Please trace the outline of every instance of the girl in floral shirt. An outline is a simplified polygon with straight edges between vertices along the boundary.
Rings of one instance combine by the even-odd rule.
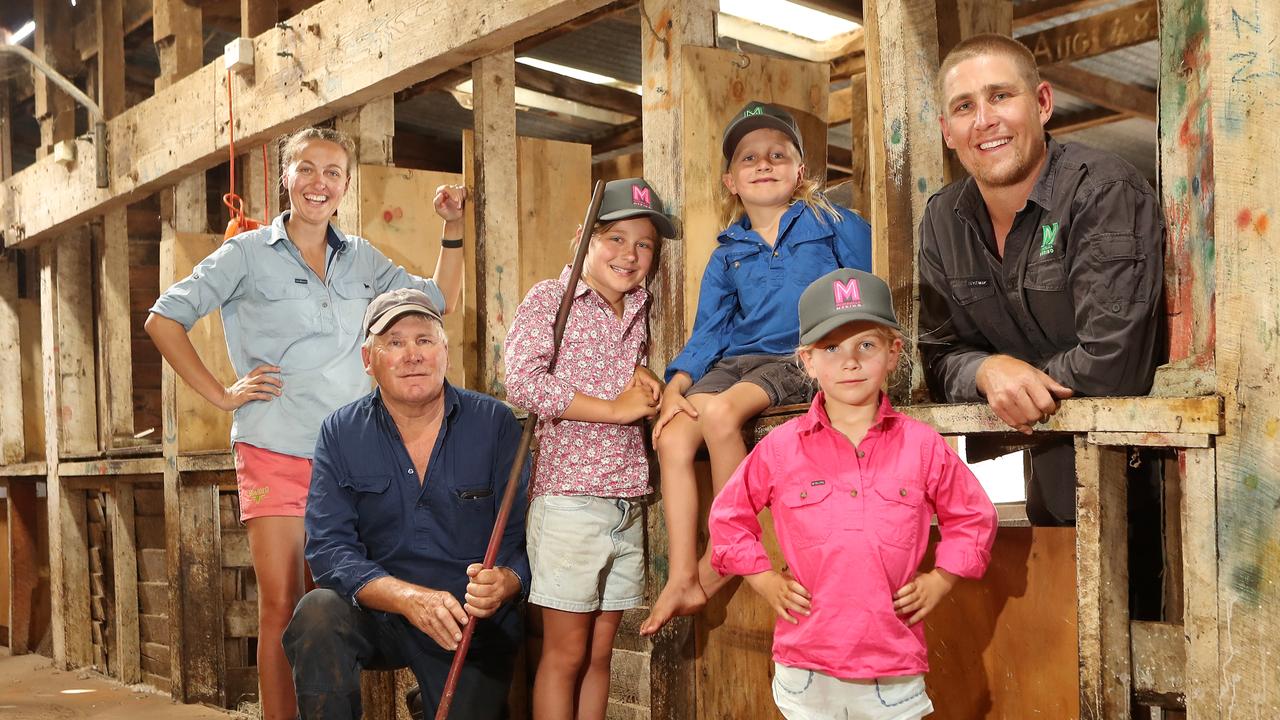
[[[643,286],[654,263],[661,237],[674,237],[674,228],[655,193],[642,178],[613,181],[606,185],[598,223],[590,232],[589,247],[553,373],[550,368],[554,320],[571,271],[566,267],[558,279],[537,283],[519,306],[506,339],[507,400],[537,413],[538,455],[530,485],[531,502],[527,524],[527,546],[533,572],[529,601],[543,608],[544,641],[534,688],[533,714],[541,720],[604,717],[607,706],[611,651],[623,610],[639,606],[643,598],[643,530],[639,500],[650,492],[642,419],[656,416],[662,385],[644,366],[650,296]]]

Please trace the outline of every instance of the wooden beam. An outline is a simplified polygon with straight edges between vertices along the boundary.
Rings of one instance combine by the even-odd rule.
[[[281,194],[279,145],[273,141],[268,141],[261,147],[251,148],[238,159],[237,167],[241,182],[240,194],[244,201],[245,212],[249,217],[269,221],[282,210],[279,202]],[[240,0],[240,36],[248,38],[255,37],[271,29],[279,19],[279,0]],[[262,159],[264,146],[266,151],[265,167]]]
[[[55,70],[67,78],[76,74],[72,71],[79,65],[75,61],[70,35],[56,29],[69,25],[70,11],[68,3],[57,0],[34,0],[35,42],[35,53]],[[75,104],[73,99],[44,75],[37,72],[34,79],[35,99],[35,114],[41,128],[41,142],[36,154],[39,159],[51,153],[54,144],[73,138],[75,134]]]
[[[960,41],[981,33],[1012,34],[1014,7],[1012,0],[937,0],[938,41],[939,43],[938,54],[941,61]]]
[[[853,93],[854,85],[838,90],[832,91],[829,97],[828,114],[827,119],[828,125],[836,125],[849,122],[852,116]],[[864,88],[865,86],[865,74],[864,76]]]
[[[125,482],[115,483],[107,497],[107,513],[111,526],[113,586],[114,590],[114,611],[115,652],[111,657],[111,673],[125,685],[141,681],[139,616],[137,589],[138,580],[137,557],[138,550],[135,537],[134,486]]]
[[[1128,119],[1131,115],[1114,111],[1104,107],[1081,110],[1067,114],[1053,116],[1045,127],[1047,131],[1059,136]]]
[[[412,0],[390,0],[370,6],[366,0],[325,0],[295,16],[289,29],[272,29],[254,39],[258,68],[252,86],[236,78],[237,140],[250,148],[282,133],[392,93],[604,5],[604,0],[525,0],[493,6],[461,0],[426,5]],[[0,191],[0,210],[6,247],[41,240],[115,206],[126,204],[222,161],[226,153],[224,72],[217,63],[204,67],[130,109],[107,125],[111,188],[97,189],[92,163],[81,162],[66,168],[52,162],[40,162],[9,179]],[[193,123],[172,123],[174,108],[210,108]],[[357,38],[357,42],[330,44],[304,30],[311,24],[319,25],[325,38]],[[49,202],[45,188],[64,187],[56,202]],[[451,32],[422,34],[421,27],[451,27]],[[92,150],[86,142],[77,143],[81,158],[92,157]],[[163,24],[157,15],[156,28],[172,28],[172,17]],[[276,51],[287,47],[291,55],[281,58]]]
[[[1163,447],[1186,448],[1206,448],[1211,446],[1212,436],[1207,434],[1191,433],[1126,432],[1095,432],[1088,432],[1087,439],[1091,444],[1125,447]]]
[[[1185,661],[1183,691],[1188,719],[1208,720],[1219,718],[1219,695],[1222,678],[1222,668],[1219,656],[1219,618],[1218,595],[1219,571],[1217,499],[1219,492],[1214,448],[1204,448],[1179,452],[1179,467],[1182,480],[1181,509],[1181,551],[1183,575],[1183,632]]]
[[[35,650],[38,639],[31,636],[37,587],[39,583],[38,520],[36,485],[34,479],[11,477],[5,479],[7,502],[7,527],[8,577],[4,579],[8,584],[10,601],[7,618],[10,653],[14,655],[29,653]]]
[[[632,116],[638,118],[641,113],[641,97],[635,93],[622,89],[584,81],[549,71],[517,63],[515,67],[515,83],[519,87]]]
[[[1130,626],[1132,665],[1132,689],[1135,697],[1146,704],[1182,709],[1183,704],[1184,670],[1186,662],[1183,629],[1180,624],[1165,622],[1147,622],[1133,621]]]
[[[349,187],[338,208],[338,225],[358,235],[363,225],[360,210],[362,197],[360,175],[356,170],[359,164],[389,165],[393,162],[392,151],[395,123],[394,98],[388,95],[338,117],[335,121],[335,128],[349,134],[356,143],[356,157],[352,159]]]
[[[482,369],[480,389],[500,397],[505,397],[503,355],[506,330],[520,300],[519,279],[517,168],[514,50],[508,49],[478,59],[472,66],[475,134],[473,155],[474,187],[470,197],[474,199],[477,228],[477,280],[476,289],[480,360]]]
[[[825,13],[861,24],[863,23],[863,4],[861,0],[793,0],[796,4],[818,10]]]
[[[886,279],[894,294],[897,315],[912,344],[916,339],[917,233],[927,199],[944,184],[944,152],[936,119],[939,115],[934,68],[939,67],[935,3],[925,0],[875,0],[864,3],[867,41],[870,167],[871,187],[879,189],[872,197],[873,266],[876,273]],[[911,363],[913,377],[906,389],[923,387],[923,378],[918,363]]]
[[[1070,65],[1060,64],[1039,69],[1042,79],[1048,80],[1055,88],[1102,107],[1119,112],[1153,121],[1157,119],[1157,98],[1156,93],[1131,83],[1126,83]]]
[[[641,119],[630,123],[619,126],[605,136],[591,143],[593,156],[641,144],[643,137],[643,123]]]
[[[86,14],[76,21],[73,33],[75,50],[82,61],[86,61],[98,54],[99,42],[96,15]],[[146,24],[152,17],[152,0],[121,0],[122,11],[120,28],[125,36]]]
[[[515,56],[522,56],[539,46],[575,31],[589,26],[601,20],[618,15],[637,5],[637,0],[615,0],[583,12],[563,22],[551,26],[535,34],[524,37],[514,44]]]
[[[871,217],[871,188],[869,174],[870,151],[869,146],[867,76],[864,72],[851,76],[850,113],[850,122],[849,126],[851,139],[849,180],[851,184],[850,207],[866,218]]]
[[[646,179],[678,218],[679,237],[665,242],[663,257],[649,286],[652,293],[663,299],[658,312],[650,321],[649,366],[662,375],[666,363],[682,348],[686,339],[685,306],[686,272],[699,272],[701,268],[687,268],[684,259],[689,238],[684,231],[685,214],[684,159],[685,116],[683,105],[687,85],[682,60],[684,46],[713,47],[716,40],[714,17],[719,4],[713,0],[647,0],[641,5],[642,119],[643,165]],[[693,622],[690,618],[675,618],[653,642],[649,665],[650,717],[689,720],[696,717],[695,702]],[[647,515],[648,558],[665,558],[668,553],[667,533],[660,505]],[[666,563],[650,562],[647,574],[646,599],[651,605],[667,580]]]
[[[1041,67],[1058,63],[1071,62],[1157,39],[1159,35],[1156,0],[1141,0],[1138,2],[1034,33],[1020,36],[1016,38],[1030,49]]]
[[[14,138],[11,115],[11,103],[15,94],[10,90],[14,83],[8,82],[0,82],[0,181],[7,180],[13,173],[13,158],[12,153]],[[23,75],[30,81],[30,75],[25,73]]]
[[[279,0],[240,0],[240,36],[248,38],[255,37],[268,30],[277,22],[279,14]]]
[[[0,395],[4,400],[0,405],[0,466],[21,462],[25,455],[25,448],[22,391],[22,355],[19,318],[18,271],[16,256],[0,255]]]
[[[1125,470],[1126,450],[1091,445],[1078,435],[1076,442],[1077,504],[1076,517],[1077,539],[1077,589],[1080,666],[1080,720],[1126,720],[1130,717],[1131,669],[1129,626],[1129,599],[1127,518]]]
[[[1015,27],[1021,27],[1042,22],[1063,15],[1088,10],[1112,3],[1115,0],[1026,0],[1013,5],[1013,23]]]

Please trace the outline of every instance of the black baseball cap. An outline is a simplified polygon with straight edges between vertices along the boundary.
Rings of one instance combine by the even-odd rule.
[[[890,290],[885,282],[873,274],[855,269],[841,268],[824,275],[809,285],[801,295],[798,305],[801,345],[808,345],[816,342],[832,331],[847,323],[858,321],[870,321],[901,331],[895,314]]]
[[[421,314],[441,321],[440,313],[424,292],[410,288],[401,288],[380,294],[372,300],[366,310],[364,321],[367,335],[381,335],[399,318],[407,314]]]
[[[793,116],[781,107],[758,101],[751,101],[735,114],[724,131],[722,142],[722,151],[726,160],[731,160],[737,145],[745,135],[755,130],[766,128],[774,129],[783,132],[792,141],[803,159],[803,145],[797,124]]]
[[[598,222],[610,222],[645,216],[650,219],[661,236],[665,238],[675,238],[675,226],[669,216],[665,214],[662,202],[659,196],[643,178],[628,178],[607,182],[604,189]]]

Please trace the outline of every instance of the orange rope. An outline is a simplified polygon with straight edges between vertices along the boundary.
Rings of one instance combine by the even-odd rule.
[[[253,229],[264,225],[265,221],[247,217],[244,211],[244,201],[234,192],[235,180],[234,110],[232,92],[233,71],[227,70],[227,81],[229,166],[229,184],[231,191],[223,195],[223,203],[230,210],[231,216],[224,237],[229,238],[242,231]],[[264,180],[264,212],[269,218],[269,187],[267,154],[265,144],[262,149]]]

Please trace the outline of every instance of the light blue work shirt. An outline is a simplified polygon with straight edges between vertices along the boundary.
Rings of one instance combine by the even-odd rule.
[[[331,225],[327,233],[326,276],[323,280],[307,265],[285,231],[288,210],[267,226],[232,237],[195,267],[191,275],[168,288],[149,311],[181,323],[189,332],[198,319],[220,308],[229,356],[238,378],[263,364],[281,367],[282,395],[269,401],[248,401],[234,412],[231,439],[283,454],[312,458],[321,421],[334,410],[368,393],[371,381],[364,370],[359,348],[364,339],[363,316],[370,301],[383,292],[404,287],[420,289],[442,310],[445,299],[434,281],[410,274],[361,237],[347,236]]]

